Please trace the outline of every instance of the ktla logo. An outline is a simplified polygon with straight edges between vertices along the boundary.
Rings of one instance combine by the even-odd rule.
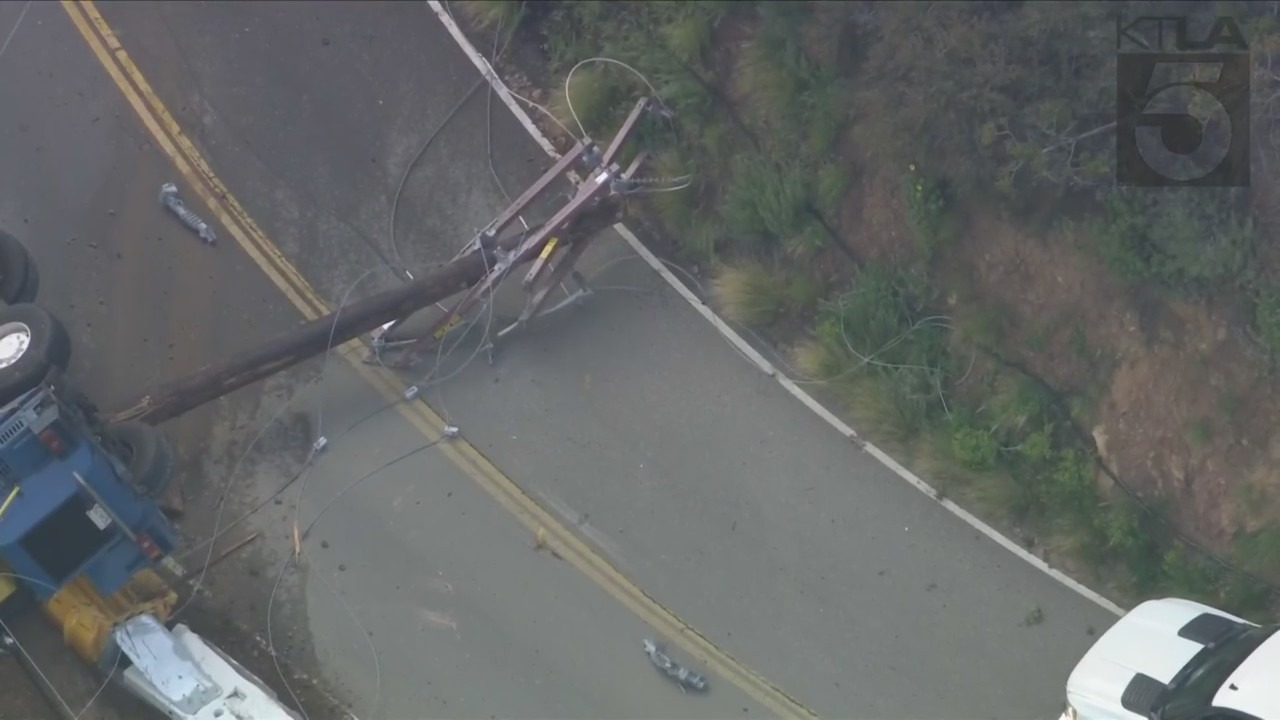
[[[1125,22],[1117,16],[1117,184],[1124,186],[1202,186],[1237,187],[1249,184],[1250,59],[1247,42],[1234,18],[1218,17],[1201,40],[1190,37],[1188,17],[1146,17]]]

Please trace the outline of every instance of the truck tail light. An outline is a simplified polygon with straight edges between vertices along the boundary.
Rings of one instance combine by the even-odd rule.
[[[147,534],[139,531],[136,535],[136,541],[139,546],[151,561],[157,561],[161,555],[161,551]]]
[[[49,426],[39,432],[38,436],[40,440],[53,455],[61,457],[66,453],[66,445],[63,439],[54,426]]]

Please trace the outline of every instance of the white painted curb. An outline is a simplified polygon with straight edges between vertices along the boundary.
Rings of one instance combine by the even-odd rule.
[[[731,344],[763,372],[773,378],[790,394],[818,415],[843,436],[857,444],[904,480],[937,501],[946,509],[996,543],[1064,585],[1116,615],[1123,615],[1125,610],[1110,600],[1048,564],[954,502],[941,496],[935,489],[873,444],[861,439],[851,427],[837,417],[777,368],[746,341],[695,294],[622,223],[613,227],[632,249]],[[557,160],[561,156],[513,96],[492,67],[467,38],[453,18],[438,0],[427,0],[429,6],[464,52],[490,84],[499,97],[544,151]]]

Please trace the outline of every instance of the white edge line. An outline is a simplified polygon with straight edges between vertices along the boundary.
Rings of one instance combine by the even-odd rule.
[[[731,344],[767,375],[773,378],[790,394],[819,416],[847,439],[851,440],[912,486],[938,501],[943,507],[1002,547],[1084,597],[1118,616],[1126,612],[1123,608],[1085,585],[1056,569],[962,507],[942,496],[930,485],[873,444],[861,439],[857,433],[767,360],[684,284],[625,225],[618,223],[613,227],[632,249]],[[428,4],[450,34],[524,128],[549,156],[557,159],[561,156],[506,87],[490,64],[477,50],[439,0],[427,0]]]

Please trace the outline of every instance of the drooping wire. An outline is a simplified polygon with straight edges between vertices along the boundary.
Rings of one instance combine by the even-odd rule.
[[[256,444],[275,421],[293,402],[302,392],[298,392],[292,396],[276,410],[255,436],[246,449],[237,459],[219,500],[218,513],[215,519],[214,529],[210,538],[200,543],[197,548],[207,544],[211,546],[200,575],[201,581],[212,559],[213,544],[232,527],[242,522],[264,507],[264,503],[238,518],[224,528],[220,527],[220,522],[230,488],[230,484],[238,473],[239,469]],[[426,151],[452,119],[458,114],[465,103],[484,82],[483,78],[479,82],[465,93],[463,98],[456,104],[437,127],[430,133],[406,168],[398,185],[389,219],[389,237],[392,253],[400,267],[392,269],[403,273],[406,269],[405,264],[398,251],[398,245],[395,235],[395,219],[400,198],[403,194],[409,176]],[[342,303],[335,313],[334,324],[331,329],[329,345],[326,349],[326,363],[332,348],[333,333],[336,329],[337,313],[341,312]],[[274,499],[289,486],[303,476],[304,471],[301,471],[288,481],[285,486],[272,495],[268,500]],[[515,28],[513,28],[506,41],[498,51],[497,57],[501,57],[510,45],[514,36]],[[323,369],[320,375],[304,390],[309,390],[323,382],[325,375]],[[364,273],[344,294],[344,302],[354,288],[371,270]],[[311,462],[314,458],[314,451],[312,451],[304,463],[304,469],[309,468]],[[393,402],[375,412],[375,414],[398,403]],[[499,181],[499,186],[505,196],[509,196]],[[463,338],[459,338],[455,346],[460,343]],[[193,552],[196,548],[191,548],[187,553]],[[444,358],[438,356],[437,363]],[[474,358],[475,353],[468,361]],[[485,261],[487,270],[487,257]],[[473,319],[472,325],[476,324]],[[196,581],[198,586],[200,581]],[[448,356],[447,352],[444,357]]]
[[[193,602],[202,586],[212,561],[217,539],[223,534],[221,523],[231,489],[244,462],[270,427],[274,424],[303,392],[298,391],[285,400],[261,427],[233,464],[231,471],[224,483],[219,498],[207,551],[198,576],[191,585],[189,596],[171,616],[177,617]],[[370,268],[346,289],[334,314],[319,375],[303,391],[320,386],[327,374],[328,358],[333,348],[333,342],[339,318],[353,291],[372,272]],[[322,436],[323,402],[317,403],[317,437]],[[303,472],[310,467],[315,458],[316,448],[312,445],[303,464]]]
[[[80,720],[96,701],[111,681],[119,667],[122,652],[117,652],[111,669],[78,713],[72,711],[70,705],[32,656],[18,639],[4,620],[0,616],[0,628],[26,660],[35,673],[47,687],[67,714],[76,720]],[[56,592],[59,588],[43,580],[22,574],[10,572],[0,572],[0,577],[10,578],[26,584],[37,585]]]
[[[74,720],[80,720],[111,682],[120,666],[122,656],[124,655],[123,650],[117,649],[112,666],[94,692],[79,713],[76,714]],[[123,628],[126,635],[131,635],[132,631],[126,624]]]
[[[485,65],[482,75],[486,81],[497,84],[510,96],[537,110],[547,117],[570,137],[576,137],[572,131],[550,110],[544,106],[513,91],[505,82],[497,72],[492,63],[497,61],[491,61],[486,58],[480,57]],[[456,23],[449,2],[446,0],[443,4],[451,19]]]
[[[406,167],[396,191],[393,201],[388,223],[389,242],[394,258],[399,266],[398,271],[404,275],[406,280],[412,279],[412,275],[408,270],[399,250],[395,235],[395,223],[399,202],[411,173],[426,151],[452,119],[457,115],[471,96],[481,86],[479,81],[464,96],[446,116],[441,123],[427,138]],[[272,619],[274,600],[278,592],[279,585],[290,562],[290,558],[286,558],[278,575],[268,602],[267,617],[267,639],[277,671],[296,703],[301,706],[300,701],[284,676],[275,653],[272,629],[273,623]],[[381,677],[380,664],[376,648],[372,643],[370,636],[364,629],[358,618],[347,604],[344,598],[326,580],[325,584],[344,606],[353,621],[361,630],[364,637],[369,644],[375,667],[375,696],[373,712],[375,716],[380,703],[381,695]],[[479,319],[481,313],[477,313],[462,334],[450,349],[448,353],[443,352],[445,343],[441,343],[438,351],[435,365],[426,377],[430,377],[439,367],[445,357],[451,354],[465,338]],[[313,466],[309,462],[305,471],[301,473],[302,481],[299,487],[294,509],[295,517],[294,524],[296,529],[298,514],[301,510],[308,479]],[[492,322],[493,312],[493,295],[495,288],[490,290],[487,303],[488,316],[482,336],[487,337]],[[478,347],[458,370],[441,380],[451,377],[462,370],[474,359],[478,352]],[[321,512],[325,512],[349,489],[359,483],[354,483],[332,499]],[[514,28],[498,55],[505,51],[514,35]],[[481,251],[481,257],[485,264],[486,276],[490,270],[486,254]],[[301,544],[307,532],[303,532],[299,537],[299,555],[304,554]],[[328,348],[332,349],[332,331]],[[434,443],[424,446],[418,450],[431,447]],[[337,313],[335,313],[334,329],[336,329]],[[343,432],[348,433],[355,425]],[[318,428],[317,435],[323,435]],[[318,518],[312,520],[312,527]],[[214,545],[210,543],[210,553]],[[326,363],[329,354],[326,350]],[[390,403],[388,407],[399,403]],[[499,37],[501,34],[501,27],[499,27]],[[495,48],[498,43],[495,37]],[[363,276],[355,282],[359,283]],[[428,384],[424,377],[424,385]],[[295,557],[291,560],[295,561],[299,558]],[[316,425],[320,426],[321,420]],[[520,221],[524,222],[523,216]],[[384,409],[380,407],[379,412]]]
[[[294,689],[280,666],[278,656],[275,650],[272,623],[272,607],[284,568],[278,578],[268,602],[266,629],[268,647],[278,675],[301,713],[307,718],[307,713]],[[351,295],[361,282],[373,272],[374,268],[370,268],[360,275],[347,289],[335,310],[317,383],[317,387],[327,375],[328,364],[339,319]],[[308,480],[315,467],[314,459],[323,448],[317,444],[312,444],[303,469],[294,511],[293,525],[296,538],[298,520]],[[374,708],[380,703],[381,683],[381,670],[376,648],[369,642],[374,665],[376,684]],[[330,442],[325,436],[323,430],[323,393],[317,399],[317,419],[315,435],[318,442],[321,437]],[[367,632],[356,616],[351,614],[352,621],[367,639]],[[288,566],[289,558],[286,558],[283,568]],[[292,557],[296,560],[301,553],[300,547],[298,554]],[[214,546],[211,542],[210,554]]]
[[[208,548],[198,577],[191,587],[189,596],[172,616],[176,617],[194,601],[210,567],[217,540],[231,527],[221,528],[222,518],[231,489],[242,465],[266,432],[303,392],[299,391],[284,401],[259,430],[237,459],[224,485],[220,496],[211,537],[206,541]],[[319,375],[303,391],[322,386],[327,374],[329,357],[332,353],[338,321],[352,294],[362,281],[373,272],[372,268],[363,273],[346,289],[334,313]],[[314,443],[309,449],[301,469],[265,501],[251,511],[236,519],[230,526],[236,525],[250,517],[301,478],[304,484],[314,466],[319,449]],[[300,700],[274,654],[274,642],[271,636],[271,623],[268,617],[268,644],[273,650],[273,660],[279,677],[301,712],[305,713]],[[323,397],[317,401],[317,414],[316,437],[323,437]],[[380,689],[380,670],[375,650],[374,655],[375,671]],[[358,620],[353,617],[357,625],[363,629]]]
[[[391,252],[398,266],[397,271],[403,275],[405,279],[411,279],[412,275],[408,270],[405,262],[399,252],[395,224],[399,203],[403,195],[409,177],[425,153],[443,131],[458,114],[476,91],[486,84],[486,78],[482,77],[470,87],[463,96],[428,135],[405,168],[395,192],[388,220],[388,236]],[[515,35],[516,27],[513,27],[502,47],[498,49],[498,40],[502,34],[501,22],[494,39],[495,53],[495,62],[505,53]]]
[[[571,89],[571,81],[574,74],[577,70],[585,65],[593,63],[603,63],[617,65],[629,71],[641,80],[648,88],[655,99],[660,99],[659,93],[646,76],[627,63],[612,58],[601,56],[594,56],[582,60],[575,64],[566,75],[564,90],[567,107],[574,122],[578,127],[580,134],[584,137],[588,135],[573,105]]]
[[[289,553],[282,562],[271,591],[266,612],[266,636],[268,647],[268,652],[272,659],[273,664],[286,690],[293,700],[295,706],[303,716],[304,720],[310,719],[299,697],[288,680],[279,661],[279,654],[274,645],[272,624],[273,606],[279,587],[290,562],[296,561],[296,557]]]
[[[442,122],[428,137],[410,162],[399,184],[394,198],[389,220],[389,240],[393,255],[400,267],[396,269],[408,279],[413,277],[408,272],[403,259],[400,255],[395,235],[395,220],[400,199],[407,184],[407,180],[414,167],[447,124],[460,112],[461,108],[479,86],[479,82],[464,95],[457,105],[446,116]],[[445,352],[444,347],[445,343],[441,342],[437,353],[436,362],[433,368],[423,377],[420,391],[434,385],[439,385],[463,371],[473,360],[483,346],[483,340],[461,366],[444,377],[438,378],[430,378],[433,373],[437,372],[444,358],[449,356],[461,343],[478,322],[482,313],[477,313],[457,341]],[[301,708],[301,703],[297,695],[289,684],[280,666],[274,646],[274,640],[272,636],[272,606],[280,584],[291,560],[286,558],[276,579],[268,605],[267,630],[267,639],[277,671],[297,705]],[[273,494],[272,498],[276,497],[301,477],[302,483],[298,491],[297,505],[295,509],[295,524],[306,488],[307,478],[314,468],[315,448],[310,451],[302,470],[287,482],[280,490]],[[487,152],[490,172],[503,195],[510,201],[510,196],[501,182],[493,165],[492,156],[492,137],[491,120],[493,88],[491,85],[487,108]],[[489,64],[489,77],[514,97],[541,111],[549,117],[569,135],[574,136],[551,112],[544,107],[511,91]],[[590,62],[605,62],[617,64],[633,72],[646,84],[656,97],[657,93],[653,86],[643,75],[627,64],[610,58],[596,57],[579,62],[570,72],[566,80],[566,96],[573,72],[579,67]],[[497,288],[493,288],[488,292],[487,309],[487,319],[483,337],[487,338],[493,318],[493,294]],[[208,541],[209,549],[205,564],[202,568],[201,575],[202,580],[211,560],[213,548],[219,534],[216,521],[214,536]],[[342,495],[368,477],[365,477],[350,485],[333,498],[320,513],[326,512]],[[378,675],[379,693],[375,695],[375,709],[380,698],[380,672],[377,668],[378,661],[376,648],[372,648],[375,665],[375,671]],[[236,469],[242,463],[244,458],[266,430],[265,425],[246,451],[237,462]],[[234,525],[246,519],[263,507],[270,498],[231,524]],[[268,422],[267,427],[274,421],[292,401],[292,397],[273,416]],[[585,136],[585,131],[570,102],[570,111]],[[225,490],[219,505],[219,519],[224,506],[227,490]],[[333,334],[331,330],[330,344],[325,353],[325,362],[327,363],[329,353],[332,349],[332,340]],[[512,40],[509,36],[507,42],[500,51],[495,54],[495,62]],[[418,452],[434,445],[438,440],[421,447],[409,453]],[[395,401],[376,411],[375,414],[395,405],[399,402]],[[348,607],[348,611],[351,616],[358,626],[359,621]],[[367,271],[356,281],[357,285],[371,271]],[[363,421],[362,419],[342,433],[348,432]],[[486,275],[489,270],[487,257],[482,252],[486,265]],[[317,412],[321,419],[317,423],[319,427],[322,422],[322,409]],[[336,328],[337,314],[341,312],[341,304],[335,315],[335,330]],[[520,216],[521,221],[527,229],[529,224]],[[316,384],[323,380],[324,374],[322,369],[321,377],[317,379]],[[312,522],[311,527],[319,519],[318,515]],[[341,595],[330,587],[333,592],[341,599]],[[681,188],[671,188],[665,190],[672,190]],[[404,457],[392,461],[397,462]],[[348,296],[352,290],[348,290]]]
[[[71,708],[69,704],[34,658],[26,649],[1,616],[0,618],[0,628],[26,660],[30,666],[56,699],[68,716],[78,716]],[[39,579],[11,572],[0,572],[0,577],[6,577],[43,586],[55,591],[59,588]]]
[[[34,0],[28,0],[24,5],[18,16],[13,26],[2,44],[0,44],[0,57],[3,57],[22,24],[25,17]]]
[[[295,510],[295,517],[305,491],[307,477],[313,468],[317,451],[313,446],[304,462],[304,467],[288,481],[286,485],[257,507],[231,523],[225,528],[221,527],[222,518],[232,486],[241,466],[265,433],[293,403],[302,393],[295,393],[280,406],[265,423],[236,461],[220,495],[212,536],[201,544],[207,544],[209,547],[198,577],[193,584],[190,595],[181,607],[172,614],[177,617],[195,598],[206,577],[212,561],[212,557],[216,542],[228,530],[254,514],[301,477],[302,485],[299,489],[298,506]],[[447,116],[440,126],[429,136],[411,162],[404,175],[397,190],[392,209],[389,226],[392,252],[400,266],[399,271],[408,274],[399,252],[394,233],[396,210],[410,171],[446,124],[459,112],[461,107],[479,87],[478,82]],[[298,708],[306,715],[299,698],[288,682],[278,662],[271,631],[271,611],[270,606],[274,599],[284,572],[288,565],[287,560],[276,581],[269,604],[267,623],[268,644],[271,650],[277,671]],[[326,375],[328,358],[333,348],[333,339],[340,314],[355,286],[371,273],[372,269],[362,274],[345,293],[341,302],[334,314],[334,322],[325,352],[324,365],[318,378],[309,385],[308,390],[321,385]],[[493,165],[492,151],[491,111],[493,90],[491,86],[487,111],[487,122],[489,126],[487,134],[489,170],[500,190],[509,202],[510,196],[501,182]],[[70,708],[52,684],[5,625],[0,620],[0,625],[12,639],[18,649],[26,655],[46,683],[70,713]],[[83,709],[74,716],[78,719],[82,716],[99,696],[118,668],[121,656],[117,654],[115,664],[104,682],[97,690]],[[373,474],[371,473],[348,486],[330,501],[308,527],[308,531],[333,504],[348,491]],[[4,53],[22,21],[31,4],[29,0],[24,7],[14,27],[0,49],[0,56]],[[444,357],[448,356],[465,338],[467,333],[478,322],[480,313],[476,316],[463,334],[443,356],[437,354],[437,367]],[[549,110],[507,89],[511,95],[544,112],[563,129],[567,130]],[[446,376],[427,383],[432,385],[442,383],[461,372],[478,354],[480,347],[464,362],[463,366]],[[375,473],[413,454],[434,446],[439,440],[426,444],[387,463]],[[487,337],[493,318],[492,289],[489,294],[488,309],[488,318],[483,336]],[[323,403],[317,407],[317,435],[323,436]],[[380,694],[380,671],[377,667],[378,660],[375,647],[373,653]],[[505,87],[504,83],[493,72],[492,77]],[[520,219],[527,230],[528,224],[521,215]],[[359,625],[359,621],[352,612],[352,619]],[[508,37],[507,44],[502,47],[503,52],[512,38]],[[362,633],[368,640],[368,635],[361,626]],[[340,595],[330,587],[333,592],[342,600]],[[485,257],[486,271],[489,269]],[[494,57],[501,57],[501,51]],[[375,712],[378,703],[375,699]],[[443,342],[440,349],[443,351]]]

